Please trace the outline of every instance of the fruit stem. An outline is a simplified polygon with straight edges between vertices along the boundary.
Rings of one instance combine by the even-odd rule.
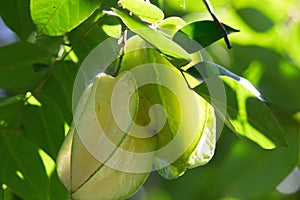
[[[125,52],[125,48],[127,37],[127,29],[125,29],[122,33],[121,37],[119,41],[119,45],[121,46],[119,55],[119,59],[116,70],[115,70],[114,74],[115,78],[118,74],[120,70],[123,58]]]

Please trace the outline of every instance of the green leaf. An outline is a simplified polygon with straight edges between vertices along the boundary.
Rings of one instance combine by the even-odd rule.
[[[274,22],[268,17],[263,13],[255,8],[248,7],[246,8],[238,9],[236,12],[241,18],[245,22],[254,30],[258,32],[266,32],[274,26]]]
[[[43,71],[48,69],[52,66],[50,64],[36,63],[34,63],[32,67],[33,67],[34,71],[37,72]]]
[[[278,122],[266,105],[261,101],[265,101],[262,96],[248,80],[238,76],[221,66],[213,63],[205,62],[201,62],[193,67],[188,69],[186,72],[201,81],[205,80],[204,84],[201,84],[194,89],[197,93],[209,99],[210,97],[212,102],[215,101],[219,102],[214,105],[219,115],[221,115],[222,108],[217,106],[227,105],[227,112],[226,116],[220,116],[220,118],[225,120],[225,122],[234,132],[255,142],[262,147],[267,149],[271,149],[279,145],[286,145],[286,143],[282,129]],[[214,83],[219,76],[222,79],[225,85],[227,99],[213,99],[221,97],[214,97],[210,96],[207,86]]]
[[[286,177],[295,166],[297,162],[297,150],[298,144],[297,140],[299,136],[297,133],[297,126],[288,123],[284,123],[285,130],[289,147],[280,147],[272,151],[265,151],[247,143],[244,143],[239,141],[232,145],[226,158],[222,157],[221,163],[217,166],[220,172],[220,177],[219,182],[223,192],[239,198],[240,199],[256,199],[256,197],[272,192],[277,185]],[[220,170],[220,165],[222,166]]]
[[[64,38],[62,36],[58,37],[49,37],[43,36],[45,37],[41,37],[37,38],[33,41],[35,45],[36,45],[46,50],[50,53],[56,56],[61,48],[61,46],[64,42]]]
[[[200,62],[194,66],[186,70],[186,72],[196,78],[200,81],[214,77],[223,76],[224,76],[228,77],[237,81],[246,88],[254,95],[259,99],[263,101],[265,101],[263,97],[257,89],[246,79],[235,74],[223,67],[217,64],[203,61],[204,62]]]
[[[25,95],[18,95],[14,96],[7,98],[0,98],[0,107],[6,106],[12,104],[19,102],[25,99]]]
[[[189,24],[180,29],[180,31],[173,37],[174,41],[184,47],[188,47],[192,40],[194,40],[197,42],[204,48],[215,42],[223,37],[222,33],[219,28],[214,21],[198,21]],[[229,35],[230,34],[236,32],[238,32],[238,30],[232,28],[224,24],[223,25]],[[189,37],[183,37],[183,34],[187,35]],[[197,51],[195,50],[191,50],[189,51],[191,54],[191,51]]]
[[[43,149],[55,161],[57,152],[64,139],[64,121],[58,108],[53,101],[46,98],[39,98],[41,103],[41,107],[31,105],[29,102],[20,101],[16,103],[0,107],[0,122],[5,122],[0,124],[0,159],[6,162],[1,162],[0,171],[0,182],[4,183],[15,193],[23,199],[49,199],[50,195],[54,199],[64,199],[67,195],[67,191],[65,191],[63,185],[59,182],[55,171],[51,171],[45,170],[47,163],[41,160],[40,150]]]
[[[205,7],[201,1],[189,0],[154,0],[164,11],[166,15],[171,16],[169,15],[184,16],[190,14],[202,14],[207,11]],[[213,4],[214,6],[222,4],[222,2],[216,1],[214,1]],[[223,7],[226,7],[227,4],[224,4],[223,2]]]
[[[53,74],[52,75],[44,86],[39,94],[37,94],[37,98],[45,96],[54,101],[63,115],[65,120],[67,123],[71,123],[72,117],[72,95],[74,82],[76,77],[77,73],[79,67],[75,64],[71,62],[62,62],[53,70]]]
[[[85,58],[97,45],[103,41],[108,38],[108,37],[102,29],[100,24],[105,24],[105,16],[100,12],[96,11],[94,14],[76,28],[69,33],[68,34],[68,38],[72,46],[74,51],[79,59],[79,63],[81,63]]]
[[[157,48],[170,59],[175,66],[178,67],[178,64],[176,65],[177,62],[179,62],[181,66],[185,65],[192,60],[189,54],[179,45],[170,39],[166,37],[158,31],[149,27],[145,24],[137,20],[123,12],[116,9],[113,9],[113,10],[117,16],[121,18],[121,19],[129,29],[140,36],[148,42]]]
[[[158,29],[170,36],[172,38],[178,30],[182,28],[182,27],[186,25],[186,23],[182,18],[178,17],[170,17],[165,19],[158,24]]]
[[[55,102],[51,98],[43,97],[39,96],[39,100],[41,104],[41,107],[30,105],[25,106],[23,111],[22,118],[22,123],[24,123],[24,132],[23,134],[39,147],[42,149],[50,156],[55,160],[57,154],[62,143],[64,139],[64,120],[62,114],[59,109]]]
[[[160,21],[164,18],[164,14],[159,8],[152,4],[144,1],[142,0],[122,0],[119,2],[121,2],[123,6],[134,14],[136,15],[142,20],[149,23],[152,23]]]
[[[228,77],[222,76],[221,78],[225,85],[227,99],[214,99],[214,97],[209,97],[209,93],[206,85],[213,84],[216,78],[207,79],[204,83],[206,84],[201,84],[194,89],[195,92],[207,99],[213,100],[218,102],[217,106],[214,105],[216,110],[217,110],[217,114],[220,114],[220,107],[218,107],[219,103],[227,106],[227,112],[226,116],[221,116],[221,120],[226,117],[225,122],[231,130],[235,132],[239,135],[252,141],[256,143],[263,148],[268,149],[272,149],[277,146],[286,145],[285,137],[282,129],[280,125],[272,113],[266,105],[261,101],[246,87],[238,81]]]
[[[58,0],[31,0],[30,8],[33,21],[37,28],[39,34],[41,34],[53,36],[57,36],[65,34],[71,30],[76,27],[90,16],[91,16],[96,9],[100,7],[102,0],[76,0],[72,1]]]
[[[24,42],[20,42],[18,43],[14,43],[8,46],[0,47],[0,60],[1,58],[0,67],[0,88],[10,89],[31,87],[37,84],[37,83],[42,77],[44,73],[36,73],[33,68],[33,63],[48,63],[53,56],[47,51],[30,43]]]
[[[0,183],[0,200],[4,200],[4,192],[1,181]]]
[[[51,200],[68,199],[68,195],[69,195],[67,190],[59,179],[57,173],[56,169],[52,174],[50,178],[50,188],[49,199]]]
[[[216,151],[214,157],[208,165],[191,170],[183,176],[177,181],[161,180],[161,188],[170,195],[169,199],[198,199],[201,190],[201,199],[216,199],[220,200],[224,198],[225,194],[237,200],[252,199],[262,200],[264,199],[281,200],[285,198],[290,199],[290,195],[279,198],[261,198],[261,196],[271,193],[277,193],[273,191],[281,181],[294,167],[297,160],[298,153],[297,152],[299,137],[297,125],[288,125],[281,121],[287,136],[289,147],[280,147],[270,151],[259,148],[255,145],[242,141],[236,137],[225,127],[221,136],[218,140]],[[290,118],[286,118],[287,121],[291,122]]]
[[[19,36],[21,40],[26,40],[26,39],[29,35],[29,34],[35,30],[32,20],[30,16],[29,6],[30,2],[29,0],[1,0],[0,3],[0,9],[1,17],[7,26],[12,30]]]
[[[235,56],[235,61],[231,64],[234,70],[240,73],[245,70],[247,66],[252,66],[256,63],[258,64],[257,69],[259,73],[255,72],[252,76],[257,80],[258,87],[263,91],[265,96],[272,100],[272,105],[290,114],[297,113],[300,109],[300,92],[294,92],[299,90],[300,80],[300,69],[298,64],[293,61],[289,60],[288,55],[284,55],[278,52],[274,48],[272,49],[259,46],[241,46],[235,45],[232,50]],[[249,68],[246,70],[249,71]]]
[[[114,16],[106,15],[104,17],[103,15],[103,20],[101,20],[101,27],[105,34],[111,37],[113,37],[119,39],[121,36],[122,30],[122,26],[120,20]]]
[[[1,162],[0,169],[0,178],[1,182],[5,184],[15,192],[19,196],[23,199],[41,200],[48,199],[48,189],[49,185],[46,173],[45,172],[43,164],[38,154],[36,147],[28,140],[20,134],[16,134],[13,130],[0,129],[0,158]]]
[[[22,100],[15,103],[0,107],[1,116],[0,117],[0,129],[3,128],[5,132],[6,128],[7,129],[12,131],[25,137],[31,141],[31,144],[37,148],[41,148],[54,160],[58,151],[64,139],[64,120],[62,115],[58,107],[54,101],[44,96],[40,96],[37,100],[32,94],[30,95],[26,94],[26,100],[23,98]]]

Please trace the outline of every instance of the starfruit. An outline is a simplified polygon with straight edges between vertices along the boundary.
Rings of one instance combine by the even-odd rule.
[[[92,85],[85,90],[78,104],[74,118],[74,122],[61,148],[57,161],[57,169],[59,177],[69,191],[71,199],[95,200],[106,199],[124,199],[136,192],[146,179],[152,167],[153,159],[151,153],[139,163],[135,160],[134,153],[152,152],[155,148],[156,143],[152,138],[146,139],[134,137],[129,134],[134,119],[137,111],[138,105],[137,93],[135,92],[129,100],[129,111],[133,120],[126,120],[122,126],[126,126],[127,132],[122,131],[115,122],[111,107],[112,102],[111,99],[113,94],[121,100],[124,98],[124,94],[135,90],[135,82],[130,73],[126,73],[118,78],[114,78],[108,75],[104,74],[96,78]],[[136,172],[131,169],[133,165],[143,166],[143,169]],[[120,93],[113,93],[116,83],[118,83]],[[114,105],[120,108],[124,105]],[[132,154],[125,153],[130,151]],[[121,149],[125,151],[117,151]],[[123,103],[121,101],[116,102]],[[112,143],[106,143],[104,141]]]
[[[216,121],[213,107],[207,101],[190,89],[187,82],[178,69],[165,59],[159,52],[138,36],[134,36],[127,41],[125,54],[122,62],[121,71],[132,71],[138,86],[144,85],[138,89],[139,97],[139,109],[137,114],[136,123],[145,126],[152,120],[148,117],[148,113],[152,105],[160,104],[164,108],[165,114],[162,116],[160,111],[151,115],[156,116],[156,123],[148,130],[150,135],[155,133],[157,140],[157,149],[155,159],[155,165],[159,172],[164,178],[171,179],[177,178],[183,174],[187,168],[191,168],[206,164],[212,157],[214,153],[216,141]],[[162,128],[160,124],[163,120],[165,123]]]

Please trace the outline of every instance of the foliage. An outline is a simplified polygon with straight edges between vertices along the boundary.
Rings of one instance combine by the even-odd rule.
[[[299,53],[300,16],[299,12],[300,6],[296,0],[275,2],[269,0],[259,1],[212,1],[227,33],[235,33],[229,36],[233,45],[233,50],[227,50],[223,40],[217,41],[224,37],[200,1],[188,0],[157,0],[150,3],[120,0],[123,7],[116,1],[88,0],[67,1],[57,0],[48,1],[44,0],[1,0],[0,5],[0,14],[3,21],[18,37],[18,41],[12,44],[0,47],[0,88],[6,92],[0,99],[0,185],[0,199],[67,199],[68,193],[58,178],[55,168],[57,154],[72,121],[72,91],[78,69],[92,49],[109,37],[120,38],[124,29],[129,29],[153,46],[171,63],[187,77],[193,77],[203,82],[192,89],[197,93],[214,104],[218,120],[226,124],[218,141],[215,155],[210,163],[205,166],[190,170],[183,176],[170,182],[152,173],[140,191],[132,198],[159,199],[252,199],[296,199],[299,194],[285,195],[279,193],[274,189],[296,166],[300,167],[299,156],[300,93],[298,87],[300,83],[300,60]],[[215,80],[225,82],[226,102],[221,99],[213,99],[208,83]],[[195,52],[202,51],[204,46],[214,61],[220,65],[194,60]],[[202,47],[191,49],[189,43],[195,39]],[[222,115],[222,108],[227,109],[227,115]],[[189,36],[182,39],[182,34]],[[189,69],[184,67],[189,63]],[[200,77],[198,71],[202,72]]]

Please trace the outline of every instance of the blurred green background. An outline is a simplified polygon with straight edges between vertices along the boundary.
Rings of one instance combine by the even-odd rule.
[[[234,48],[229,51],[222,39],[208,48],[209,53],[217,64],[221,64],[235,73],[244,77],[251,81],[268,100],[268,105],[276,116],[284,129],[288,143],[288,147],[280,147],[274,150],[264,150],[255,145],[242,140],[225,128],[218,142],[214,158],[205,166],[189,170],[181,177],[175,180],[164,180],[156,173],[152,173],[142,189],[133,199],[177,200],[184,199],[209,199],[230,200],[247,199],[296,200],[300,199],[299,145],[300,119],[300,1],[294,0],[279,1],[263,0],[240,0],[224,1],[210,0],[220,21],[241,31],[229,36]],[[159,0],[157,2],[167,15],[179,15],[189,22],[198,18],[205,19],[211,19],[202,2],[193,0]],[[278,185],[293,171],[291,175],[279,188]]]

